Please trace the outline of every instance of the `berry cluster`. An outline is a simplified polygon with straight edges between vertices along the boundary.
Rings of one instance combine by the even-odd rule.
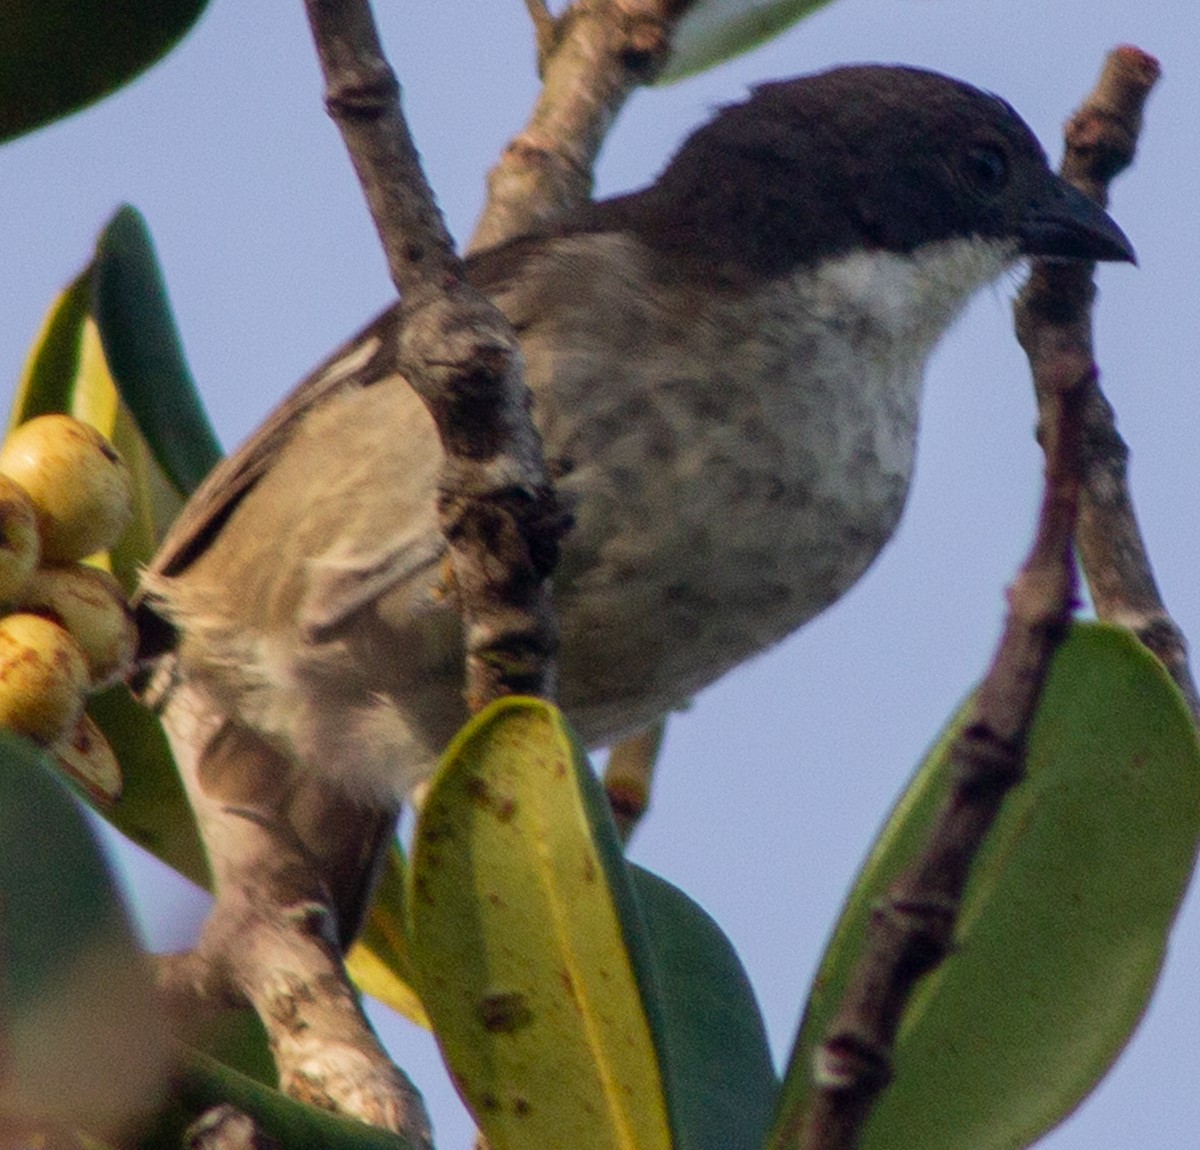
[[[0,619],[0,725],[46,746],[67,774],[99,801],[115,801],[122,787],[119,766],[101,731],[83,711],[87,695],[119,681],[128,670],[135,651],[136,631],[123,590],[111,573],[81,561],[116,544],[132,518],[132,487],[128,469],[109,441],[92,426],[64,414],[38,416],[16,427],[0,450],[0,611],[6,612]]]

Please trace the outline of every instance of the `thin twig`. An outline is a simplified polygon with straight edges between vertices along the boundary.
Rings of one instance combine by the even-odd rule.
[[[1084,416],[1084,487],[1076,539],[1097,616],[1131,629],[1163,662],[1199,719],[1200,699],[1188,665],[1185,639],[1163,604],[1136,518],[1127,479],[1129,449],[1116,429],[1113,410],[1097,383],[1089,387]],[[1100,203],[1107,203],[1109,181],[1133,160],[1145,102],[1160,74],[1158,61],[1135,47],[1123,46],[1110,53],[1093,92],[1067,123],[1062,176]],[[1041,260],[1034,268],[1016,306],[1017,333],[1030,359],[1040,404],[1049,385],[1049,374],[1069,347],[1077,357],[1092,357],[1090,305],[1093,292],[1088,274],[1076,264],[1048,264]]]
[[[969,870],[1008,790],[1023,778],[1025,746],[1054,649],[1064,636],[1074,600],[1074,567],[1070,552],[1079,490],[1079,443],[1082,417],[1079,379],[1064,378],[1057,408],[1048,412],[1046,485],[1036,538],[1029,556],[1008,592],[1009,614],[995,659],[975,698],[972,716],[951,747],[954,784],[922,851],[890,888],[871,918],[865,950],[852,972],[846,991],[813,1061],[816,1089],[807,1113],[795,1115],[794,1124],[776,1144],[814,1150],[849,1150],[857,1144],[875,1100],[890,1080],[894,1041],[904,1009],[917,980],[940,963],[949,952]]]
[[[439,487],[438,515],[449,546],[467,648],[466,697],[472,710],[507,692],[554,695],[557,635],[548,580],[567,519],[560,513],[545,468],[540,439],[532,423],[517,341],[504,316],[469,284],[428,185],[401,110],[399,84],[383,55],[368,0],[305,0],[325,79],[327,108],[340,129],[372,212],[405,313],[400,352],[401,367],[435,419],[445,456]]]
[[[534,28],[539,74],[544,71],[545,62],[549,57],[559,37],[562,22],[555,18],[548,8],[545,0],[525,0],[525,4]]]
[[[893,884],[871,918],[866,949],[853,970],[845,995],[814,1059],[815,1094],[807,1111],[796,1115],[777,1144],[816,1150],[849,1150],[857,1144],[875,1101],[890,1079],[894,1041],[904,1009],[917,980],[940,963],[949,951],[969,870],[1010,788],[1023,778],[1025,747],[1053,652],[1065,633],[1074,603],[1075,573],[1071,542],[1079,520],[1085,477],[1092,475],[1094,446],[1091,424],[1098,372],[1092,354],[1089,313],[1094,292],[1091,266],[1037,261],[1018,307],[1018,330],[1037,379],[1045,464],[1045,489],[1036,538],[1030,554],[1009,591],[1009,615],[995,659],[974,700],[972,716],[951,747],[955,783],[920,854]],[[1140,100],[1134,113],[1119,120],[1126,137],[1126,159],[1119,163],[1107,148],[1088,169],[1094,183],[1084,189],[1104,203],[1109,181],[1129,162],[1140,123]],[[1121,106],[1094,95],[1068,126],[1068,137],[1099,139],[1087,124],[1113,116]],[[1156,73],[1142,54],[1126,47],[1110,56],[1106,75],[1139,62],[1147,91]],[[1031,294],[1049,327],[1029,321]]]
[[[472,250],[489,247],[550,222],[590,199],[595,158],[615,117],[634,87],[652,81],[667,61],[672,27],[693,0],[577,0],[555,20],[550,35],[543,20],[537,30],[542,88],[528,123],[509,143],[488,177],[489,197],[470,244]]]

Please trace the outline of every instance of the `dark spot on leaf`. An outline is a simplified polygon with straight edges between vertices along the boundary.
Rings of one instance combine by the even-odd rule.
[[[477,1015],[484,1029],[492,1033],[514,1033],[530,1025],[534,1021],[534,1016],[523,993],[515,991],[487,993],[480,998],[477,1009]]]
[[[434,844],[446,839],[453,838],[454,831],[450,819],[440,818],[429,818],[427,814],[422,829],[421,836],[424,844]]]
[[[496,803],[493,809],[498,818],[502,822],[508,822],[515,816],[517,809],[517,805],[516,800],[510,797],[506,797]]]
[[[487,805],[490,800],[490,788],[485,780],[475,777],[470,777],[466,783],[466,790],[469,798],[480,805]]]
[[[513,797],[496,791],[486,780],[473,777],[467,781],[466,788],[468,796],[476,805],[491,812],[502,822],[508,822],[516,815],[517,803]]]

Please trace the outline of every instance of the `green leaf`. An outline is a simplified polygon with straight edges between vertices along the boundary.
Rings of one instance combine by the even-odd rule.
[[[116,1134],[156,1104],[165,1086],[168,1045],[148,963],[138,947],[99,850],[79,809],[49,772],[47,760],[36,746],[0,731],[0,1052],[0,1123],[81,1126],[100,1137]]]
[[[672,1142],[655,1037],[661,1025],[640,917],[598,783],[557,709],[538,700],[508,697],[475,717],[453,741],[433,782],[417,824],[409,873],[410,951],[426,1010],[457,1085],[495,1150],[568,1145],[574,1150],[668,1150]]]
[[[153,713],[135,701],[126,687],[116,686],[89,698],[87,709],[111,745],[121,766],[125,787],[117,802],[97,809],[98,813],[125,835],[199,885],[209,886],[208,868],[203,848],[162,725]]]
[[[10,412],[9,430],[39,415],[69,411],[80,360],[82,330],[89,311],[91,289],[89,272],[85,270],[53,301],[26,360]]]
[[[671,1110],[676,1122],[675,1150],[756,1150],[762,1144],[778,1098],[779,1081],[773,1069],[765,1029],[750,983],[731,943],[710,916],[678,888],[640,867],[630,866],[630,873],[645,919],[663,1003],[664,1033],[670,1056],[666,1061]]]
[[[1126,632],[1104,625],[1077,625],[1055,657],[1029,743],[1026,780],[1009,795],[972,871],[962,910],[955,952],[917,989],[898,1034],[894,1082],[881,1098],[864,1133],[863,1150],[960,1150],[1007,1150],[1028,1145],[1072,1111],[1105,1073],[1135,1028],[1157,980],[1171,926],[1191,874],[1200,832],[1200,754],[1190,713],[1160,664]],[[786,1146],[782,1131],[796,1118],[808,1095],[810,1062],[861,948],[871,907],[921,844],[949,782],[947,752],[954,726],[939,742],[895,808],[855,885],[819,970],[789,1067],[773,1146]]]
[[[134,487],[134,522],[107,560],[128,590],[133,590],[140,567],[149,560],[184,503],[184,493],[198,481],[196,475],[214,464],[219,453],[184,364],[150,242],[140,217],[129,208],[120,209],[99,239],[97,259],[54,301],[28,356],[11,412],[10,427],[46,412],[66,412],[95,426],[117,446],[130,469]],[[104,342],[106,338],[121,362],[123,375],[114,379]],[[149,428],[154,440],[147,440],[142,427]],[[103,312],[103,326],[93,317]]]
[[[80,109],[126,83],[166,53],[194,23],[206,4],[203,0],[49,0],[6,0],[3,9],[3,35],[0,39],[0,140],[8,139]]]
[[[119,402],[112,414],[108,437],[124,460],[129,471],[133,493],[133,516],[130,525],[109,554],[109,561],[113,572],[131,596],[137,586],[142,569],[156,552],[166,533],[184,505],[185,498],[166,476],[148,445],[127,406]]]
[[[92,309],[99,329],[107,363],[120,394],[161,468],[180,491],[190,495],[221,457],[221,449],[198,396],[186,362],[149,232],[139,212],[127,205],[118,210],[99,237],[94,265]]]
[[[183,1132],[195,1118],[218,1106],[230,1105],[253,1119],[260,1132],[275,1145],[290,1150],[411,1150],[410,1143],[399,1135],[301,1103],[194,1050],[187,1050],[173,1086],[171,1104],[151,1130],[145,1132],[138,1142],[139,1150],[176,1150],[185,1145]]]
[[[696,0],[684,13],[673,32],[671,54],[666,67],[656,82],[669,83],[712,67],[732,57],[745,52],[778,35],[795,23],[825,5],[830,0]]]
[[[413,986],[415,982],[407,936],[405,880],[405,861],[398,844],[392,844],[376,887],[374,902],[360,935],[347,957],[346,967],[358,987],[427,1030],[430,1026],[429,1019]]]

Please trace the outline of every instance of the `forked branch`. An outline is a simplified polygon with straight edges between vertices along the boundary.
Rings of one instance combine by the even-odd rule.
[[[1098,617],[1128,627],[1162,660],[1199,718],[1200,701],[1187,661],[1186,641],[1163,604],[1136,518],[1127,478],[1129,450],[1116,428],[1113,410],[1096,380],[1088,386],[1084,408],[1083,487],[1076,541]],[[1145,102],[1159,75],[1158,61],[1136,48],[1124,45],[1109,54],[1096,87],[1066,126],[1066,148],[1061,170],[1066,179],[1102,204],[1107,203],[1109,181],[1133,160]],[[1088,270],[1077,264],[1037,262],[1015,308],[1018,336],[1030,360],[1040,407],[1053,385],[1053,374],[1068,355],[1090,359],[1092,352],[1091,303],[1094,292]]]
[[[974,701],[972,714],[950,749],[955,781],[922,851],[892,885],[872,916],[866,949],[852,973],[848,988],[815,1058],[813,1100],[777,1143],[807,1150],[849,1150],[858,1144],[872,1107],[891,1076],[893,1047],[902,1015],[917,980],[941,962],[951,949],[961,900],[972,865],[1008,791],[1023,778],[1025,748],[1054,650],[1062,639],[1074,606],[1076,580],[1071,540],[1078,530],[1085,551],[1103,546],[1086,536],[1111,529],[1092,486],[1105,487],[1097,450],[1107,435],[1097,428],[1098,378],[1090,337],[1091,265],[1037,260],[1017,308],[1017,327],[1038,384],[1041,438],[1046,456],[1044,493],[1034,546],[1008,592],[1009,611],[999,649]],[[1120,48],[1111,54],[1098,87],[1068,124],[1064,174],[1104,205],[1109,182],[1132,158],[1145,96],[1157,75],[1156,62],[1134,48]]]
[[[469,284],[427,182],[401,109],[399,85],[383,54],[368,0],[305,0],[325,79],[327,108],[340,129],[371,210],[405,314],[400,365],[435,420],[445,456],[439,487],[438,516],[451,553],[453,586],[463,618],[467,653],[466,692],[469,706],[474,710],[500,695],[516,692],[554,697],[557,633],[548,578],[557,558],[558,541],[566,526],[547,476],[540,439],[532,423],[516,337],[504,316]]]

